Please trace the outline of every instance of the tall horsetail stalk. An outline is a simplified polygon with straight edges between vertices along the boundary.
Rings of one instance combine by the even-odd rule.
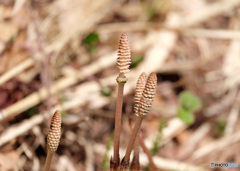
[[[130,155],[134,145],[136,137],[137,137],[141,124],[143,120],[146,116],[150,110],[152,105],[153,101],[156,91],[157,82],[157,78],[155,73],[151,73],[148,79],[142,94],[139,104],[138,112],[136,113],[137,119],[136,117],[136,122],[131,135],[127,148],[124,158],[122,159],[121,166],[121,170],[127,170],[129,166]]]
[[[114,140],[114,149],[113,158],[111,158],[110,164],[110,168],[111,170],[115,170],[118,168],[120,160],[119,153],[120,140],[121,126],[122,105],[123,103],[123,94],[124,86],[127,81],[127,74],[130,70],[129,69],[131,61],[130,47],[127,34],[125,32],[121,34],[119,46],[117,62],[117,66],[119,69],[119,74],[116,80],[118,84],[117,104],[116,105],[115,123]]]
[[[53,156],[54,153],[57,149],[60,141],[61,131],[61,115],[60,111],[57,110],[54,114],[52,118],[51,124],[49,130],[47,137],[47,158],[45,164],[44,171],[49,171],[50,169],[51,163]]]

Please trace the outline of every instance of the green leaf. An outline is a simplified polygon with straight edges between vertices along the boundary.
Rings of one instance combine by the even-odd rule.
[[[104,96],[111,96],[112,92],[110,88],[106,86],[105,86],[101,88],[101,94]]]
[[[61,118],[64,118],[66,115],[66,111],[62,110],[61,113]]]
[[[157,155],[158,151],[160,147],[159,146],[162,139],[162,133],[163,129],[167,126],[167,121],[165,120],[161,120],[160,123],[158,130],[158,132],[153,142],[152,148],[150,150],[151,155],[153,156]]]
[[[161,132],[162,132],[163,128],[165,128],[167,125],[167,120],[164,119],[160,121],[160,123],[158,131]]]
[[[87,47],[89,51],[90,52],[92,53],[96,51],[96,46],[99,41],[99,36],[98,34],[93,32],[94,33],[91,33],[84,38],[83,41],[83,42]]]
[[[30,108],[25,111],[26,113],[27,118],[29,118],[33,116],[37,113],[38,113],[37,110],[39,106],[40,105],[36,105]]]
[[[181,105],[181,107],[182,107],[186,110],[190,112],[193,112],[198,110],[202,107],[202,103],[200,99],[196,96],[190,92],[186,91],[185,91],[181,93],[180,92],[179,101]]]
[[[12,37],[8,40],[7,44],[9,45],[12,45],[16,39],[17,37],[17,35],[15,35],[11,36]]]
[[[87,44],[87,45],[91,46],[97,43],[98,41],[99,43],[99,35],[98,34],[93,32],[94,33],[91,33],[88,35],[83,39],[83,43]]]
[[[183,108],[181,108],[178,110],[178,114],[177,114],[180,119],[185,123],[189,125],[193,124],[195,120],[195,118],[194,114]]]
[[[216,137],[220,137],[224,135],[225,130],[226,122],[224,118],[218,118],[218,119],[215,126],[214,127],[214,134]]]
[[[59,100],[62,102],[64,102],[68,100],[66,96],[63,95],[59,97]]]
[[[142,62],[143,58],[142,56],[136,56],[132,58],[130,68],[134,68],[135,67],[139,65],[137,64],[140,64]]]
[[[110,136],[110,138],[108,142],[107,142],[105,155],[104,156],[102,164],[102,170],[107,170],[109,167],[109,160],[110,160],[108,156],[108,154],[110,150],[113,145],[114,132],[112,132]]]

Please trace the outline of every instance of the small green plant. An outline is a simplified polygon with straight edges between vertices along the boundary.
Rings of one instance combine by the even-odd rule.
[[[119,149],[120,143],[121,122],[124,86],[127,81],[127,74],[130,70],[129,69],[131,61],[130,46],[129,47],[128,37],[126,33],[122,33],[120,40],[118,54],[117,62],[117,66],[120,72],[116,79],[118,86],[117,102],[116,107],[115,122],[114,139],[114,143],[113,156],[110,160],[110,171],[122,171],[129,170],[130,154],[134,148],[134,155],[130,170],[140,171],[139,154],[139,138],[139,132],[141,124],[143,120],[147,115],[151,108],[154,98],[156,92],[157,82],[157,78],[156,73],[152,72],[146,81],[147,76],[146,73],[142,73],[138,78],[136,90],[134,100],[135,100],[134,105],[134,113],[136,116],[135,126],[134,124],[131,135],[128,144],[125,154],[120,163]]]
[[[64,118],[66,116],[66,112],[67,111],[63,110],[61,112],[61,118]]]
[[[59,97],[59,100],[62,102],[66,102],[68,99],[66,96],[62,95]]]
[[[7,45],[12,45],[16,39],[17,37],[17,35],[12,35],[14,36],[10,36],[12,37],[8,40]]]
[[[36,105],[30,108],[25,111],[26,113],[27,118],[29,118],[36,114],[37,112],[37,108],[38,110],[39,105]]]
[[[108,154],[110,150],[113,145],[113,138],[114,132],[112,132],[110,136],[110,138],[108,142],[107,143],[106,150],[103,161],[102,166],[102,170],[108,170],[109,166],[109,159]]]
[[[147,15],[149,20],[151,21],[157,16],[165,13],[170,6],[171,5],[169,1],[167,0],[149,0],[147,1],[143,1],[142,6],[143,4],[143,9],[145,9]]]
[[[104,96],[111,96],[112,92],[110,88],[108,86],[105,86],[101,87],[101,94]]]
[[[140,64],[142,62],[143,58],[143,56],[136,56],[132,58],[132,62],[131,63],[130,68],[134,68],[135,67],[139,65],[137,64]]]
[[[226,123],[225,119],[220,117],[221,118],[218,118],[214,127],[214,134],[216,137],[220,137],[224,135]]]
[[[151,155],[154,156],[158,153],[159,148],[159,144],[160,144],[162,138],[162,134],[163,128],[165,128],[167,124],[167,121],[165,120],[161,120],[160,123],[159,127],[158,132],[153,142],[153,145],[150,151]]]
[[[178,114],[177,114],[179,118],[183,120],[186,124],[190,125],[190,124],[194,123],[195,119],[194,112],[198,110],[202,107],[202,103],[200,99],[196,96],[191,93],[192,92],[184,91],[179,95],[179,99],[180,107],[178,110]]]
[[[92,32],[83,39],[83,43],[87,46],[88,50],[92,53],[96,50],[96,46],[99,41],[99,35],[97,33],[93,32]]]

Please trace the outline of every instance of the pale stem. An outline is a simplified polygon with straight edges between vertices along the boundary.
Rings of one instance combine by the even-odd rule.
[[[47,156],[47,158],[45,164],[44,171],[49,171],[50,169],[51,164],[54,152],[50,151],[48,151]]]

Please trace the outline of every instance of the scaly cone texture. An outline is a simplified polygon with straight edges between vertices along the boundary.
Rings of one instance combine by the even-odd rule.
[[[139,116],[138,113],[139,112],[140,100],[142,96],[143,91],[145,87],[146,82],[146,78],[147,76],[145,72],[143,72],[139,77],[137,82],[136,87],[134,99],[134,114],[137,116]],[[131,166],[130,168],[135,171],[140,170],[139,155],[139,135],[137,134],[134,144],[134,154]]]
[[[140,104],[140,100],[142,96],[143,91],[145,87],[146,79],[147,76],[145,72],[143,72],[139,77],[137,82],[136,87],[134,99],[134,113],[137,117],[138,115],[138,113]]]
[[[153,71],[148,78],[146,85],[145,84],[145,89],[143,91],[142,96],[140,100],[139,111],[139,116],[141,117],[145,117],[147,115],[151,108],[154,98],[156,92],[157,80],[156,74]]]
[[[57,150],[60,140],[61,132],[61,115],[60,111],[57,110],[54,114],[52,118],[51,125],[48,133],[47,140],[47,148],[48,150],[53,152]]]
[[[131,62],[131,58],[130,47],[127,34],[125,32],[121,34],[120,40],[118,54],[117,63],[117,67],[118,67],[120,71],[119,75],[116,80],[117,80],[118,83],[123,83],[123,84],[127,82],[126,74],[130,71],[129,69]]]

